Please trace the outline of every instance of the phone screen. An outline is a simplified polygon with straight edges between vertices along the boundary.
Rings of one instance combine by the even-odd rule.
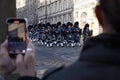
[[[26,32],[25,28],[26,30],[26,25],[25,20],[21,20],[17,19],[19,20],[8,20],[8,51],[11,57],[16,55],[19,54],[25,54],[26,50]]]

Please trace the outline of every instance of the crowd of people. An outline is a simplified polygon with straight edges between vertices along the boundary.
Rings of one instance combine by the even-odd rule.
[[[59,22],[55,24],[51,24],[49,23],[43,24],[41,23],[37,25],[31,26],[28,27],[29,32],[29,36],[32,40],[33,41],[37,41],[37,42],[42,44],[43,45],[50,46],[50,47],[54,45],[59,46],[72,46],[72,47],[77,45],[80,46],[81,46],[81,42],[80,41],[82,33],[82,29],[80,29],[79,24],[79,22],[75,22],[74,24],[70,22],[69,22],[66,24],[61,24],[61,22]],[[85,24],[85,27],[83,31],[84,39],[84,41],[89,37],[92,35],[90,30],[89,29],[89,24]]]

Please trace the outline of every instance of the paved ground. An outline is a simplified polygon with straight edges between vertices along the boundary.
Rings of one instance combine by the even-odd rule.
[[[43,73],[48,69],[50,68],[59,66],[65,64],[67,66],[71,64],[78,59],[80,53],[81,47],[50,47],[42,46],[37,44],[35,45],[36,47],[36,62],[35,67],[37,72],[37,76],[41,78]]]

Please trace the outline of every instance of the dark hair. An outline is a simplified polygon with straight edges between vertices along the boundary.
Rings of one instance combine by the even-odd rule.
[[[120,32],[120,0],[101,0],[99,1],[100,5],[100,6],[104,13],[107,20],[111,25],[113,29],[117,32]]]
[[[87,27],[89,27],[89,25],[90,24],[86,23],[83,30],[86,30]]]
[[[74,27],[78,27],[76,26],[80,24],[79,23],[77,20],[74,24]]]
[[[67,22],[67,29],[69,25],[72,26],[74,25],[70,22]]]
[[[61,24],[61,22],[57,22],[57,25],[60,26]]]
[[[46,26],[50,26],[50,23],[48,22],[47,21]]]

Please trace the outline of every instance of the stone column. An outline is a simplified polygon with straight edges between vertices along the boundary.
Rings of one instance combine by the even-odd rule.
[[[6,19],[9,17],[15,17],[16,15],[16,1],[14,0],[0,0],[0,44],[4,41],[6,37],[7,31]]]

